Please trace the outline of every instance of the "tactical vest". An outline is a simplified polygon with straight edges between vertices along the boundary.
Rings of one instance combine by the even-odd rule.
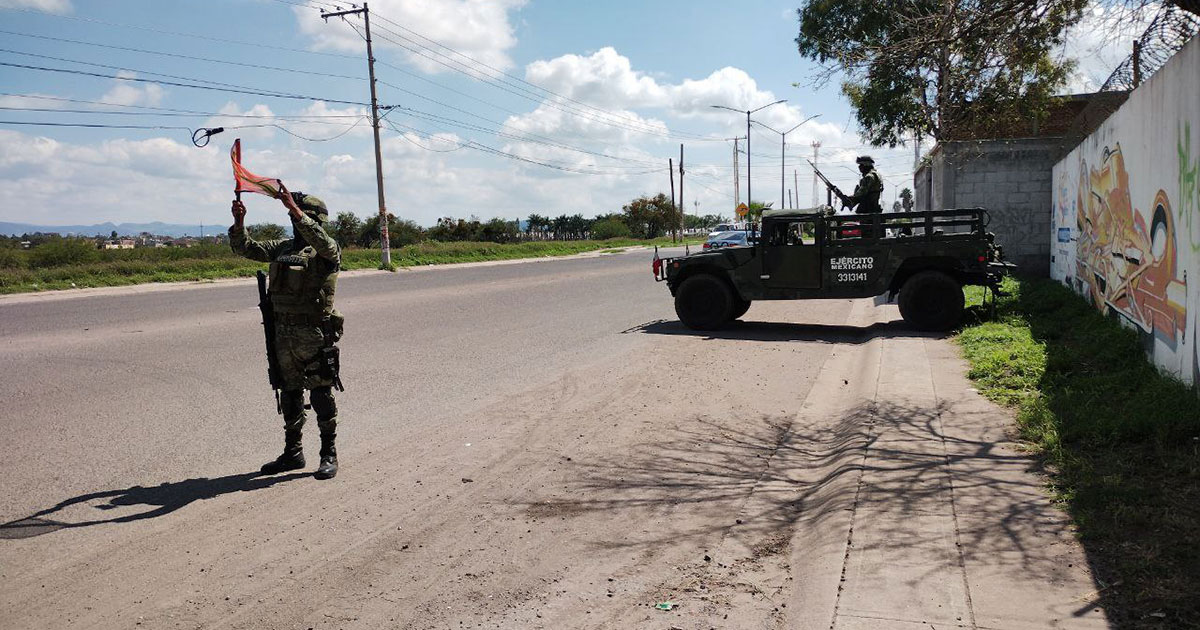
[[[316,250],[308,245],[298,248],[299,243],[294,239],[291,245],[283,249],[269,265],[269,295],[275,312],[305,314],[319,318],[332,314],[339,265],[317,255]]]

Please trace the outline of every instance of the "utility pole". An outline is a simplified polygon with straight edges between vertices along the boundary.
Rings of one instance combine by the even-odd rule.
[[[681,142],[680,149],[679,176],[679,202],[678,206],[679,214],[679,233],[681,242],[684,238],[683,234],[684,226],[684,214],[685,210],[684,193],[684,147]]]
[[[813,180],[813,185],[812,189],[813,193],[813,207],[821,206],[820,202],[818,182],[816,171],[814,169]],[[820,141],[814,141],[810,144],[813,149],[813,162],[814,166],[819,165],[819,149],[821,145]]]
[[[375,59],[373,55],[372,42],[370,29],[368,4],[364,2],[361,8],[331,12],[322,11],[321,16],[327,23],[329,18],[361,13],[364,21],[365,39],[366,43],[371,101],[372,124],[374,133],[374,147],[377,181],[377,193],[379,209],[379,224],[381,243],[381,259],[380,268],[391,268],[390,247],[388,229],[388,223],[383,182],[382,164],[380,138],[380,121],[376,90],[376,83],[374,67]]]
[[[751,115],[761,110],[774,105],[787,102],[786,99],[782,99],[751,110],[745,110],[746,118],[747,138],[747,207],[752,203],[751,152]],[[722,105],[712,105],[709,107],[724,109],[736,112],[740,114],[743,111]]]
[[[790,189],[787,191],[788,195],[788,206],[789,208],[793,208],[792,195],[792,190]]]
[[[740,190],[740,184],[739,159],[738,155],[739,151],[738,146],[739,138],[735,137],[734,139],[733,166],[735,199],[735,207],[741,203]]]
[[[676,202],[674,180],[674,168],[673,161],[670,157],[668,160],[669,163],[668,170],[670,180],[672,209],[676,209]],[[672,229],[673,237],[673,243],[676,243],[674,236],[675,233]],[[681,195],[680,199],[682,199]]]
[[[921,137],[919,133],[914,130],[913,138],[914,150],[914,161],[913,168],[914,172],[919,169],[921,154]]]
[[[799,199],[798,176],[797,171],[794,169],[793,173],[794,177],[794,185],[793,189],[795,193],[795,202],[798,207],[799,203]]]

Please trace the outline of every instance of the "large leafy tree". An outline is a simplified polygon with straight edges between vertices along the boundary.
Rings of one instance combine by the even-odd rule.
[[[667,198],[665,194],[660,193],[652,197],[642,196],[623,206],[624,220],[634,234],[641,237],[651,239],[661,236],[666,232],[677,228],[679,221],[679,212],[671,200]]]
[[[844,78],[842,89],[851,102],[866,139],[873,144],[895,146],[915,133],[942,141],[969,132],[996,129],[1040,115],[1070,74],[1070,62],[1055,59],[1053,52],[1061,43],[1065,30],[1080,19],[1089,0],[907,0],[903,2],[882,2],[878,0],[809,0],[798,11],[800,27],[796,41],[800,53],[824,65],[826,79],[839,72]]]

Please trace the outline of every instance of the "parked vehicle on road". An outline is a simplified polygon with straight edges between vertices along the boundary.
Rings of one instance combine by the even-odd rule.
[[[719,224],[712,229],[708,234],[708,238],[712,238],[724,232],[737,231],[745,230],[747,226],[733,223],[726,223],[724,224]]]
[[[724,247],[745,246],[749,244],[749,233],[746,231],[739,230],[718,233],[716,236],[711,236],[703,245],[703,250],[719,249]]]
[[[809,210],[765,210],[762,216],[761,232],[744,247],[724,247],[666,259],[655,258],[653,268],[656,280],[665,281],[675,299],[676,314],[688,328],[707,330],[719,328],[744,315],[753,301],[871,297],[887,293],[889,301],[897,296],[901,315],[909,324],[920,330],[937,331],[951,329],[959,323],[964,309],[963,285],[987,286],[997,295],[1002,275],[1013,265],[1003,262],[1002,250],[994,242],[994,235],[984,231],[990,216],[983,207],[897,214],[833,215],[827,208]]]

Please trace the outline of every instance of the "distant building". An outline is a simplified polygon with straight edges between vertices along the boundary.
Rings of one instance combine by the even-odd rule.
[[[121,239],[117,240],[109,240],[104,243],[104,249],[108,250],[113,249],[132,249],[135,247],[136,243],[134,239]]]

